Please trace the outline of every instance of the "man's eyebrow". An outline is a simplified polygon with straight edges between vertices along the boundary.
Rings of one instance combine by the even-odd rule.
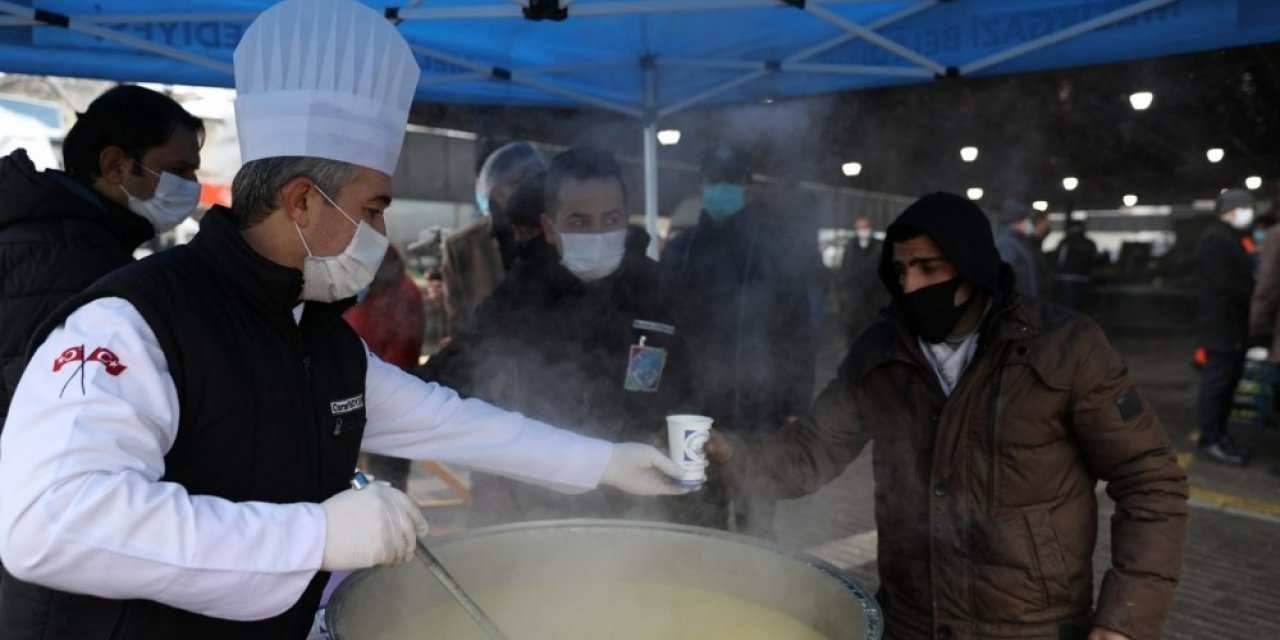
[[[380,204],[384,207],[389,207],[392,201],[392,196],[384,194],[379,194],[381,195],[374,196],[368,199],[368,201],[378,202]]]

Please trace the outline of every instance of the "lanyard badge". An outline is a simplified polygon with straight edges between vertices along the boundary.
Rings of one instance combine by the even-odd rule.
[[[624,382],[624,388],[629,391],[650,392],[657,392],[668,352],[662,348],[645,346],[646,337],[642,336],[637,344],[630,346],[629,351],[628,365]]]

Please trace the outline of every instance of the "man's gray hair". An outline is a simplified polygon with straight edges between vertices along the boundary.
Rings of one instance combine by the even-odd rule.
[[[233,213],[238,229],[245,229],[255,226],[279,207],[280,190],[290,181],[299,177],[304,177],[312,181],[326,194],[336,200],[341,189],[357,177],[359,166],[345,162],[321,158],[298,156],[283,156],[253,160],[243,165],[233,179],[232,188]]]

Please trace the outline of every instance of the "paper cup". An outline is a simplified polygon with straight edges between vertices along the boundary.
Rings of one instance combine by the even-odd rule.
[[[674,415],[666,417],[670,458],[681,467],[682,473],[675,483],[685,486],[694,487],[699,486],[706,481],[706,468],[708,464],[704,449],[713,421],[710,417],[694,415]]]

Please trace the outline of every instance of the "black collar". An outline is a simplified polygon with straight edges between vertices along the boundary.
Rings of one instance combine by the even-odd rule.
[[[278,264],[264,257],[251,247],[237,228],[231,210],[215,205],[202,218],[199,231],[189,245],[198,258],[207,263],[216,271],[227,276],[256,306],[271,310],[290,310],[299,303],[302,287],[302,271]]]

